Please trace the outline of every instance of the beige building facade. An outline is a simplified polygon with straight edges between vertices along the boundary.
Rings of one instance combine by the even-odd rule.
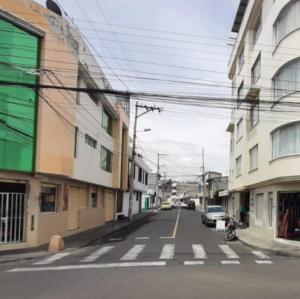
[[[232,111],[232,119],[227,129],[230,134],[230,166],[229,187],[230,195],[228,203],[228,208],[230,215],[248,224],[251,231],[262,234],[271,239],[275,239],[279,237],[287,239],[295,239],[299,238],[300,220],[300,133],[299,95],[300,69],[300,50],[299,46],[300,30],[299,14],[300,10],[300,1],[276,0],[241,0],[235,19],[232,30],[236,35],[236,42],[229,63],[229,77],[232,81],[232,94],[236,101],[236,106]]]
[[[36,103],[32,111],[32,137],[23,130],[22,124],[18,123],[18,130],[9,123],[0,132],[4,137],[0,146],[2,161],[0,172],[0,250],[31,247],[47,243],[52,235],[58,234],[64,237],[102,225],[106,222],[115,220],[117,199],[127,187],[128,173],[128,139],[129,115],[125,108],[128,103],[128,98],[93,91],[99,89],[111,89],[110,85],[76,28],[61,16],[30,0],[14,0],[10,1],[0,0],[0,25],[10,28],[4,37],[11,41],[10,34],[18,35],[16,49],[21,49],[24,60],[31,50],[23,34],[37,41],[36,69],[28,71],[29,67],[24,62],[25,84],[34,75],[33,82],[48,85],[64,87],[77,87],[85,89],[83,92],[60,89],[37,88],[35,95]],[[18,103],[23,100],[22,93],[27,87],[13,87],[19,96],[11,95]],[[12,150],[15,157],[20,160],[18,164],[8,163],[4,155],[9,155]],[[25,163],[28,157],[32,157],[32,166]],[[9,62],[8,66],[14,71],[15,63]],[[14,133],[14,140],[9,140],[8,135]],[[24,137],[31,139],[25,143]]]

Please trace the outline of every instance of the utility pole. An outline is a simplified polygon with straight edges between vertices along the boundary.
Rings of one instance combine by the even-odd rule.
[[[133,138],[132,153],[131,158],[131,166],[129,180],[129,202],[128,217],[131,222],[132,218],[132,205],[133,201],[134,183],[134,170],[135,166],[136,146],[136,140],[137,122],[138,118],[150,112],[154,112],[156,109],[159,113],[162,112],[162,108],[156,107],[155,106],[139,105],[136,101],[135,108],[135,115],[134,119]],[[145,111],[139,114],[138,113],[138,108],[145,109]]]
[[[156,185],[156,205],[158,204],[158,200],[157,202],[158,196],[159,187],[160,175],[159,176],[160,169],[160,157],[163,156],[167,156],[168,154],[157,153],[157,170]]]
[[[202,177],[203,191],[202,189],[203,195],[203,206],[205,210],[206,207],[206,197],[205,199],[206,191],[205,176],[205,172],[204,157],[204,149],[202,146],[202,170],[203,172]]]
[[[163,193],[163,201],[165,201],[165,197],[166,187],[166,173],[164,170],[164,178]]]

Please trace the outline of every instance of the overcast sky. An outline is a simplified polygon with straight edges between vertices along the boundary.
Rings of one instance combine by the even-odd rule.
[[[171,93],[183,95],[193,94],[203,96],[230,97],[230,83],[227,78],[227,66],[231,49],[227,45],[233,35],[231,29],[239,0],[233,0],[84,0],[59,0],[60,4],[81,30],[84,35],[97,50],[98,61],[115,89],[128,89],[132,91],[146,91],[157,93]],[[161,170],[167,172],[167,178],[196,180],[201,171],[202,162],[201,151],[203,146],[205,153],[205,170],[218,171],[226,175],[229,167],[229,138],[226,128],[230,119],[230,111],[217,108],[197,107],[182,105],[171,105],[163,103],[140,102],[146,104],[164,107],[165,111],[161,113],[153,112],[139,119],[138,130],[151,127],[151,132],[138,133],[138,150],[146,157],[150,167],[155,170],[158,152],[168,154],[161,161]],[[194,84],[171,82],[170,81],[188,81]],[[39,4],[46,1],[39,0]],[[153,78],[161,80],[152,81]]]

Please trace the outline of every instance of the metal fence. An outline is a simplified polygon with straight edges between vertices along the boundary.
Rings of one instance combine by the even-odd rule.
[[[0,193],[0,243],[13,243],[20,242],[24,241],[24,223],[25,201],[25,193]]]

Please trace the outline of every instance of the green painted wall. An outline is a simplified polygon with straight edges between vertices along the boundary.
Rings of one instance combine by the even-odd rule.
[[[0,86],[0,169],[23,171],[33,171],[35,159],[35,141],[36,105],[38,98],[35,91],[29,88],[17,87]],[[5,21],[0,19],[0,80],[11,81],[9,82],[33,83],[37,83],[37,76],[27,71],[38,68],[39,39],[32,35]]]

